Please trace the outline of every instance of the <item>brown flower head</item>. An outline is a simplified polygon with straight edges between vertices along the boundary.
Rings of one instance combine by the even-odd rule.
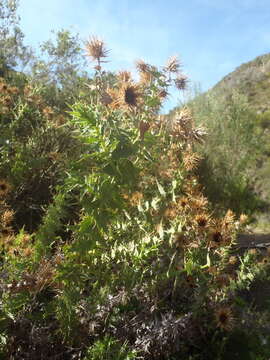
[[[106,49],[103,40],[100,39],[96,37],[91,37],[86,43],[86,48],[87,56],[88,56],[94,61],[103,62],[104,62],[104,60],[102,61],[101,58],[106,58],[108,55],[109,50]]]
[[[115,99],[116,104],[120,107],[127,108],[128,110],[132,110],[138,106],[140,97],[140,93],[137,85],[133,83],[129,82],[125,82],[127,83],[123,83],[119,90],[116,93],[116,101]]]
[[[200,228],[206,228],[209,224],[209,215],[205,214],[199,214],[195,216],[195,221]]]
[[[179,90],[185,90],[187,88],[188,78],[186,75],[182,74],[178,74],[176,78],[174,79],[175,87]]]
[[[143,198],[143,194],[141,192],[137,191],[133,192],[129,198],[129,200],[132,206],[136,206],[139,205],[139,204]]]
[[[269,265],[270,264],[270,260],[269,257],[265,257],[261,260],[261,264],[264,265]]]
[[[188,207],[189,201],[187,197],[182,197],[180,198],[178,203],[181,209],[186,209]]]
[[[220,246],[222,244],[223,240],[223,236],[220,230],[216,229],[215,229],[212,234],[211,237],[211,244],[215,246]]]
[[[118,78],[120,81],[127,82],[132,80],[131,75],[132,74],[128,71],[124,70],[125,71],[120,71],[118,74]]]
[[[54,113],[53,109],[51,107],[47,106],[48,107],[45,107],[42,111],[44,115],[47,119],[51,119],[53,117]]]
[[[0,182],[0,197],[4,197],[8,194],[11,189],[11,188],[10,184],[5,181],[6,180],[1,179]]]
[[[239,220],[240,225],[242,225],[246,224],[248,220],[248,216],[244,214],[241,214]]]
[[[14,217],[14,211],[10,210],[5,210],[2,215],[1,218],[2,222],[4,225],[5,226],[9,225],[12,221]]]
[[[171,72],[173,73],[177,73],[179,71],[180,67],[180,63],[177,56],[173,56],[169,58],[167,62],[165,67],[165,71]]]
[[[12,104],[12,100],[10,96],[7,96],[3,98],[2,97],[1,102],[6,106],[10,106]]]
[[[8,88],[8,93],[12,95],[18,95],[20,91],[19,90],[17,87],[13,86],[13,87]]]
[[[160,89],[158,93],[158,97],[161,99],[165,99],[169,94],[165,89]]]
[[[139,59],[137,60],[136,60],[135,64],[136,68],[138,71],[138,72],[142,73],[146,73],[150,72],[151,68],[150,65],[143,61],[144,60]]]
[[[219,328],[223,330],[228,331],[232,329],[234,324],[234,319],[231,308],[227,307],[224,306],[217,309],[216,309],[215,313],[215,317],[216,323]]]
[[[228,261],[230,265],[236,265],[238,261],[238,260],[237,256],[230,256]]]
[[[12,235],[12,228],[8,227],[5,227],[1,229],[1,235],[4,237],[8,237]]]
[[[205,197],[201,194],[200,194],[195,197],[191,197],[190,202],[191,200],[192,208],[195,210],[199,211],[207,208],[208,202],[207,198]]]
[[[224,228],[227,228],[231,226],[235,221],[235,216],[233,212],[229,209],[226,214],[223,220],[223,224]]]
[[[188,151],[183,154],[183,162],[184,166],[187,171],[191,171],[197,168],[198,164],[201,159],[201,157],[197,154],[193,152]]]
[[[0,92],[4,93],[5,92],[8,90],[8,87],[4,80],[4,79],[1,78],[0,81]]]

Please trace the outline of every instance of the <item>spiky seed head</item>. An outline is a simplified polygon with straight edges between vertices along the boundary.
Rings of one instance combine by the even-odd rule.
[[[224,216],[223,223],[224,227],[227,227],[233,224],[235,220],[235,216],[233,212],[229,209],[226,213],[225,218]]]
[[[142,59],[139,59],[135,61],[135,65],[138,72],[142,73],[146,73],[150,71],[151,69],[150,65],[143,61]]]
[[[129,201],[132,206],[136,206],[139,205],[139,204],[143,198],[143,194],[141,192],[137,191],[133,192],[129,198]]]
[[[214,244],[220,245],[222,243],[223,239],[223,237],[221,231],[220,231],[216,229],[212,234],[212,240]]]
[[[0,78],[0,92],[6,92],[8,89],[8,87],[4,79],[2,78]]]
[[[178,74],[176,78],[174,79],[175,87],[179,90],[185,90],[187,87],[188,81],[188,77],[186,75],[182,74]]]
[[[180,208],[185,209],[186,209],[186,208],[188,205],[189,201],[187,197],[182,197],[181,199],[180,197],[179,204]]]
[[[138,86],[135,84],[131,82],[126,82],[122,84],[122,86],[116,91],[110,92],[110,94],[114,100],[112,104],[113,106],[114,107],[118,108],[120,107],[128,109],[126,110],[131,110],[137,107],[139,103],[140,96],[140,92]]]
[[[237,264],[238,260],[237,256],[230,256],[228,261],[229,263],[229,264],[233,265]]]
[[[215,310],[215,317],[216,323],[219,328],[223,330],[228,331],[232,329],[234,324],[234,319],[231,308],[223,306]]]
[[[120,81],[127,82],[132,80],[131,75],[132,74],[128,71],[125,70],[121,71],[118,73],[118,78]]]
[[[109,50],[105,47],[104,41],[94,36],[93,35],[86,43],[86,50],[87,56],[88,56],[94,61],[98,60],[100,63],[102,58],[106,58],[108,55]]]
[[[12,233],[12,228],[10,227],[5,227],[1,229],[1,234],[3,237],[7,237],[11,235]]]
[[[160,89],[158,93],[158,97],[161,99],[165,99],[169,94],[168,91],[167,91],[164,89]]]
[[[239,220],[240,225],[242,225],[246,224],[248,220],[248,216],[244,214],[241,214]]]
[[[123,93],[124,101],[128,106],[132,106],[133,107],[137,105],[137,101],[138,95],[137,90],[134,86],[130,85],[123,88]]]
[[[270,257],[265,257],[261,260],[261,264],[264,265],[269,265],[269,261],[270,263],[269,258]]]
[[[201,158],[198,154],[188,151],[184,153],[183,158],[183,162],[184,166],[187,171],[191,171],[195,169],[198,165],[198,164],[201,159]]]
[[[0,179],[0,197],[4,197],[8,194],[11,189],[11,187],[9,183],[5,180],[4,179]]]
[[[3,213],[1,218],[2,222],[5,226],[9,225],[12,221],[14,217],[14,211],[12,210],[5,210]]]
[[[165,66],[165,71],[167,71],[173,73],[177,73],[179,71],[180,67],[180,63],[178,57],[179,56],[171,56],[168,60]]]
[[[198,226],[202,228],[206,228],[209,223],[209,216],[206,214],[199,214],[195,216],[195,221],[198,225]]]

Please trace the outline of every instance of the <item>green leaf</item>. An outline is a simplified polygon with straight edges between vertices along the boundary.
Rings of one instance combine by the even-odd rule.
[[[164,198],[166,195],[166,193],[164,189],[160,183],[159,184],[158,180],[156,180],[157,186],[160,193]]]

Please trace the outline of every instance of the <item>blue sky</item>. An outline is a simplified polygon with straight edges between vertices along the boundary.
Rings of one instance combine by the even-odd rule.
[[[141,58],[155,65],[162,66],[169,56],[178,54],[183,64],[183,70],[189,77],[192,82],[200,85],[203,90],[208,89],[223,77],[242,63],[250,60],[264,53],[270,52],[270,0],[137,0],[20,0],[19,13],[21,17],[21,26],[26,36],[26,43],[36,46],[52,36],[50,30],[68,29],[79,33],[82,38],[86,39],[91,35],[97,35],[103,38],[111,50],[110,55],[111,62],[106,66],[111,69],[132,69],[135,59]],[[175,91],[166,106],[167,109],[176,105],[179,95]]]

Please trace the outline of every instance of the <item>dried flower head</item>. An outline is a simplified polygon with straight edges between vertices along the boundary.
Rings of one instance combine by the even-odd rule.
[[[165,67],[165,71],[171,72],[173,73],[177,73],[179,71],[180,67],[180,63],[177,56],[171,56],[168,60]]]
[[[222,225],[225,227],[223,228],[227,228],[234,224],[235,220],[235,216],[233,212],[229,209],[225,215],[225,216],[223,220]]]
[[[89,56],[93,61],[104,62],[104,61],[105,60],[101,61],[101,58],[106,58],[108,55],[109,49],[108,51],[105,47],[104,41],[96,37],[91,37],[86,43],[86,48],[87,56]]]
[[[121,81],[125,82],[132,81],[131,73],[129,71],[123,70],[125,71],[120,71],[118,74],[118,79]]]
[[[144,60],[139,59],[135,61],[135,65],[137,70],[141,73],[145,73],[150,72],[151,68],[150,65],[143,61]]]
[[[0,92],[4,93],[5,92],[9,89],[8,88],[7,84],[3,81],[2,80],[1,78],[0,87]]]
[[[13,86],[8,88],[8,93],[12,95],[18,95],[20,91],[19,90],[17,87]]]
[[[129,198],[129,202],[130,202],[132,206],[136,206],[139,205],[139,204],[143,198],[143,194],[141,192],[137,191],[133,192]]]
[[[208,204],[208,201],[206,197],[205,197],[201,194],[200,194],[196,196],[191,196],[190,200],[192,209],[197,211],[206,209]]]
[[[53,117],[54,113],[53,109],[51,107],[47,106],[48,107],[45,107],[42,111],[44,115],[47,119],[51,119]]]
[[[236,265],[238,261],[238,260],[237,256],[230,256],[228,261],[230,265]]]
[[[5,210],[2,215],[1,218],[3,225],[5,226],[9,225],[12,221],[14,217],[14,211],[12,210]]]
[[[189,137],[192,130],[193,122],[191,111],[187,108],[184,108],[178,112],[172,122],[172,135],[182,138],[183,140],[187,140]]]
[[[201,160],[201,156],[193,152],[187,151],[188,152],[184,152],[183,157],[183,162],[184,166],[187,171],[191,171],[197,168],[198,165],[200,160]]]
[[[33,253],[33,249],[31,247],[27,247],[27,248],[23,250],[23,255],[27,257],[31,256]]]
[[[242,225],[246,224],[248,220],[248,216],[244,214],[241,214],[239,220],[240,225]]]
[[[261,260],[261,264],[264,265],[269,265],[270,264],[270,260],[269,257],[265,257]]]
[[[186,75],[182,74],[178,74],[176,78],[174,79],[175,87],[179,90],[185,90],[187,87],[188,81],[188,77]]]
[[[11,189],[11,187],[9,183],[5,180],[4,179],[0,179],[0,197],[4,197],[7,196],[7,195]]]
[[[140,93],[137,85],[133,83],[129,82],[125,82],[127,83],[123,83],[121,87],[116,91],[115,95],[116,99],[115,98],[114,104],[118,106],[115,107],[121,107],[125,108],[129,110],[136,108],[138,106],[140,97]]]
[[[195,216],[195,223],[201,228],[205,228],[209,226],[209,219],[210,219],[208,214],[199,214]]]
[[[186,197],[181,197],[178,202],[178,204],[181,209],[185,209],[187,208],[189,203],[189,199]]]
[[[1,100],[1,103],[6,106],[10,106],[12,103],[12,98],[9,96],[5,96],[7,97],[3,97]]]
[[[223,330],[228,331],[232,329],[234,324],[234,319],[231,308],[223,306],[215,310],[215,317],[216,323],[219,328]]]
[[[168,91],[167,91],[164,89],[160,89],[158,93],[158,97],[161,99],[165,99],[169,94]]]
[[[9,227],[5,227],[1,229],[1,234],[3,237],[7,237],[11,236],[13,232],[12,230],[13,229]]]
[[[223,236],[220,230],[216,229],[215,229],[211,235],[211,245],[216,246],[220,246],[223,242]]]

